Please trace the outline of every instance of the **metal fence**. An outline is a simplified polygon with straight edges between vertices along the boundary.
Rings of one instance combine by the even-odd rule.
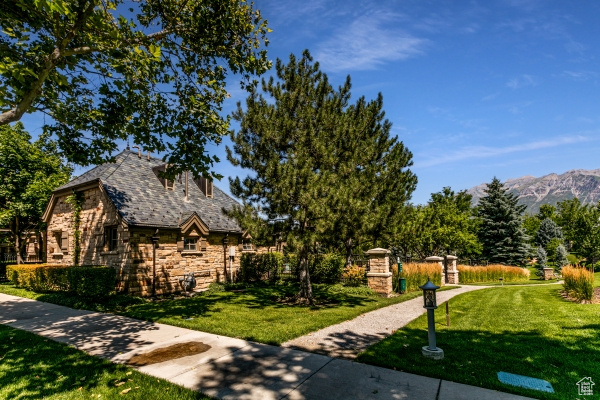
[[[17,264],[17,257],[16,253],[0,253],[0,282],[7,281],[6,270],[6,265]],[[45,261],[37,255],[27,255],[24,260],[24,263],[42,263]]]

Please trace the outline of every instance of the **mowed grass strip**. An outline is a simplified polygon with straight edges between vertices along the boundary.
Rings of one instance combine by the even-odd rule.
[[[118,398],[133,399],[211,399],[205,395],[179,386],[162,379],[158,379],[141,373],[128,367],[90,356],[74,348],[36,335],[28,332],[0,325],[0,399],[114,399]]]
[[[144,320],[162,323],[221,335],[276,345],[331,325],[352,319],[366,312],[422,296],[420,291],[389,298],[382,298],[366,288],[355,288],[338,285],[313,285],[316,302],[315,306],[296,304],[290,300],[298,291],[297,284],[289,284],[266,286],[251,286],[241,291],[222,291],[206,292],[191,298],[166,299],[156,302],[124,295],[115,295],[102,302],[88,301],[63,293],[39,294],[21,289],[5,283],[0,288],[1,292],[81,309],[96,311],[111,312]]]
[[[450,301],[451,326],[447,327],[443,303],[436,312],[437,345],[444,350],[445,360],[435,361],[425,359],[421,354],[421,347],[428,344],[426,315],[422,316],[388,338],[372,346],[358,356],[358,361],[366,363],[442,379],[544,399],[577,399],[577,382],[584,377],[591,377],[594,382],[600,381],[600,304],[579,304],[566,301],[559,295],[563,285],[512,287],[486,289],[460,295]],[[557,392],[552,394],[522,389],[500,383],[496,377],[499,371],[528,376],[549,381]]]

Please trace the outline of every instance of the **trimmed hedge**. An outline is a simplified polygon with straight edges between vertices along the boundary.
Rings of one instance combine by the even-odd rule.
[[[104,297],[108,295],[115,289],[116,277],[116,272],[114,268],[102,266],[75,266],[40,264],[28,264],[26,265],[11,265],[7,266],[7,278],[16,286],[38,292],[59,291],[74,293],[80,296],[91,298]]]

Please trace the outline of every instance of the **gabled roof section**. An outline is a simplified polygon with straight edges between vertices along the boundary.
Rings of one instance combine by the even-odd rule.
[[[190,178],[189,186],[188,201],[185,200],[185,186],[183,182],[175,181],[174,190],[167,190],[153,171],[153,168],[164,165],[163,161],[154,157],[138,156],[137,152],[126,150],[116,156],[114,163],[103,164],[90,170],[54,191],[56,193],[75,188],[94,181],[98,181],[115,206],[123,220],[129,225],[179,229],[182,222],[189,220],[193,215],[212,232],[243,232],[236,221],[226,216],[222,210],[234,208],[237,202],[215,186],[212,198],[208,198]]]
[[[191,215],[184,219],[182,221],[179,225],[182,232],[187,232],[195,228],[203,235],[208,235],[209,231],[208,227],[202,220],[199,215],[194,211]]]

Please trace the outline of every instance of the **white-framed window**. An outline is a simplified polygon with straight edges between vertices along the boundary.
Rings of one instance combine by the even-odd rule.
[[[198,243],[198,238],[196,237],[186,237],[185,236],[184,241],[183,251],[197,251],[198,247],[197,245]]]
[[[242,250],[245,251],[253,251],[254,249],[252,243],[246,242],[242,244]]]

